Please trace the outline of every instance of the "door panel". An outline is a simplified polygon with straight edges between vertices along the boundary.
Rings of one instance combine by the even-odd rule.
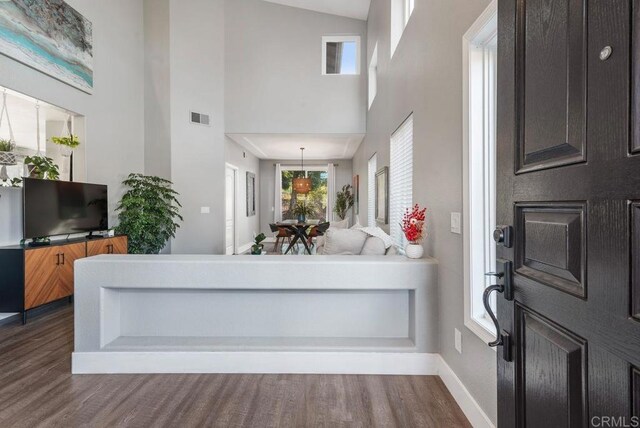
[[[525,172],[585,161],[586,111],[586,79],[585,54],[587,41],[583,16],[586,0],[520,0],[518,4],[516,27],[518,64],[516,78],[518,113],[518,172]]]
[[[630,141],[630,152],[635,154],[640,153],[640,124],[638,120],[640,117],[640,57],[636,55],[631,58],[632,70],[632,89],[631,93],[632,117],[636,120],[632,120],[632,133]],[[634,29],[636,31],[640,23],[640,9],[636,0],[634,0],[632,10],[632,18]],[[640,48],[640,32],[634,31],[632,41],[632,52],[637,52]]]
[[[62,297],[67,297],[73,295],[74,291],[74,265],[75,261],[86,257],[86,243],[75,243],[77,244],[66,245],[60,249],[63,255],[62,263],[58,267],[60,295]]]
[[[633,411],[633,415],[640,418],[640,370],[634,367],[631,371],[632,383],[631,381],[632,388],[632,392],[633,402],[632,407]]]
[[[582,203],[570,204],[516,204],[516,271],[520,274],[536,280],[546,285],[557,288],[582,298],[586,297],[585,263],[586,259],[586,233],[585,224],[586,204]]]
[[[630,205],[631,213],[631,238],[632,244],[631,248],[632,266],[631,294],[632,298],[631,311],[631,316],[639,320],[640,320],[640,236],[640,202],[634,202]]]
[[[498,32],[497,223],[513,226],[513,247],[498,246],[497,257],[513,261],[514,301],[497,298],[498,321],[502,330],[509,334],[512,358],[509,362],[498,351],[498,422],[500,426],[555,427],[589,426],[595,416],[628,418],[638,410],[640,352],[640,156],[629,155],[640,146],[637,139],[639,95],[632,89],[638,86],[640,49],[631,49],[632,35],[640,34],[640,0],[506,0],[498,2]]]
[[[523,419],[521,422],[522,426],[556,426],[555,423],[561,422],[562,426],[575,427],[582,427],[586,419],[584,382],[586,375],[585,358],[586,344],[583,339],[578,338],[559,327],[519,306],[518,311],[520,325],[519,332],[521,342],[519,355],[520,377],[521,384],[518,389],[521,395],[519,402],[524,407],[519,413]]]
[[[61,261],[58,255],[60,252],[58,247],[46,247],[48,248],[32,249],[25,251],[25,309],[30,309],[55,300],[62,298],[57,271],[59,260]]]

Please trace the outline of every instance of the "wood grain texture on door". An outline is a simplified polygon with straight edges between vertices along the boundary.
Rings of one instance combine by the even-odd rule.
[[[637,119],[640,118],[640,58],[637,54],[632,56],[631,61],[632,66],[631,93],[631,117],[636,120],[631,120],[631,134],[629,152],[635,154],[640,154],[640,121]],[[640,23],[640,5],[637,0],[633,0],[632,5],[632,18],[634,25],[634,29],[637,29],[638,23]],[[634,31],[632,37],[632,43],[631,52],[640,52],[640,31]]]
[[[525,172],[585,161],[587,81],[586,57],[587,39],[585,16],[586,0],[522,0],[518,2],[516,23],[517,53],[516,74],[518,126],[517,130],[518,172]]]
[[[563,427],[590,426],[594,417],[628,418],[638,411],[640,352],[640,189],[640,155],[637,130],[640,121],[639,68],[640,0],[506,0],[498,2],[498,41],[497,150],[497,223],[513,227],[513,247],[498,246],[496,257],[513,262],[514,302],[497,297],[499,328],[510,335],[511,362],[498,351],[498,425],[510,427]]]
[[[520,371],[518,379],[519,402],[527,403],[520,415],[520,426],[536,427],[549,426],[563,426],[579,428],[587,425],[585,380],[586,376],[586,342],[539,316],[522,307],[518,307],[519,336],[522,343],[519,348],[518,361]]]

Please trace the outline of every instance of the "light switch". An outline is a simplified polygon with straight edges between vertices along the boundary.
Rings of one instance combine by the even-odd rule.
[[[201,214],[210,214],[210,207],[201,207]]]
[[[460,234],[462,233],[461,228],[461,213],[456,212],[452,212],[451,215],[451,232],[456,234]]]
[[[454,330],[454,344],[455,348],[458,353],[462,354],[462,338],[461,333],[456,327]]]

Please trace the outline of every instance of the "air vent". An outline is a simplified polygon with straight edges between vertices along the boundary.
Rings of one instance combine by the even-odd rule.
[[[190,119],[191,123],[209,126],[210,124],[210,117],[209,115],[195,112],[191,112],[190,115]]]

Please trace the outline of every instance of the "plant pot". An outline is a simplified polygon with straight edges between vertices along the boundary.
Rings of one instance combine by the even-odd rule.
[[[16,165],[16,157],[14,153],[12,152],[0,152],[0,165],[5,165],[9,166]]]
[[[299,214],[297,219],[299,223],[305,223],[306,219],[305,215],[301,214],[300,216]]]
[[[405,253],[408,258],[413,259],[419,259],[423,257],[424,253],[424,249],[422,245],[417,243],[408,243],[405,247]]]

